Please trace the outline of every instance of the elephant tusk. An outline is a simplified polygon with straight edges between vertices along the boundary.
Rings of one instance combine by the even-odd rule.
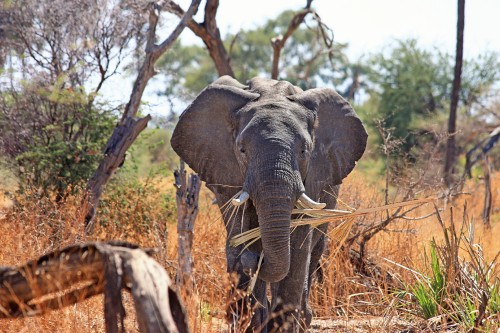
[[[322,203],[316,202],[310,198],[304,193],[302,193],[298,200],[298,202],[304,206],[304,207],[312,209],[322,209],[326,207],[326,203]]]
[[[240,206],[246,202],[249,198],[249,196],[248,192],[244,191],[238,196],[240,197],[232,199],[232,204],[235,206]]]

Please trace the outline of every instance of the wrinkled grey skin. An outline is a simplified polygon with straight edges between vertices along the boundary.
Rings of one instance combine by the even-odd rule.
[[[291,331],[305,330],[309,325],[313,316],[308,304],[311,281],[325,246],[326,224],[311,232],[309,226],[299,227],[290,235],[291,211],[303,191],[314,200],[326,203],[328,208],[335,208],[339,184],[351,171],[365,150],[367,134],[361,122],[349,104],[332,89],[320,88],[304,91],[287,82],[257,78],[250,80],[247,87],[227,75],[220,78],[203,90],[181,116],[171,140],[172,147],[201,178],[216,196],[220,207],[242,188],[250,194],[250,199],[235,215],[225,214],[224,219],[227,230],[226,254],[228,271],[238,272],[240,280],[238,288],[245,289],[249,281],[248,272],[255,270],[262,250],[264,256],[258,279],[250,301],[257,307],[250,329],[270,330],[286,321],[291,322],[284,330]],[[235,235],[255,227],[260,227],[262,239],[243,252],[241,247],[230,247],[229,240]],[[271,283],[272,301],[269,305],[266,298],[266,283]],[[268,311],[284,313],[269,320]]]

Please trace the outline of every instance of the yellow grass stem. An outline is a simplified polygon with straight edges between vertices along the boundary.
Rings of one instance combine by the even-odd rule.
[[[333,228],[330,232],[330,237],[340,242],[344,238],[346,237],[350,230],[356,217],[396,208],[412,205],[416,205],[430,202],[436,199],[432,198],[425,198],[423,199],[419,199],[385,205],[377,207],[361,209],[354,211],[347,211],[331,209],[305,209],[299,208],[293,209],[292,214],[301,214],[304,216],[309,216],[312,218],[303,218],[293,219],[290,226],[292,230],[298,226],[309,225],[312,227],[316,227],[325,223],[333,222],[341,220],[347,220]],[[230,241],[231,246],[236,247],[250,241],[252,243],[256,241],[261,237],[259,228],[255,228],[234,236]]]

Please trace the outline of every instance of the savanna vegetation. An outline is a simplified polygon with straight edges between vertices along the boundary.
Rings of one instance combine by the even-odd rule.
[[[334,27],[326,27],[308,0],[306,9],[291,9],[255,28],[221,36],[216,20],[218,1],[206,1],[204,23],[189,19],[186,25],[204,42],[204,46],[184,44],[179,38],[157,60],[156,93],[171,104],[165,115],[154,117],[128,150],[125,158],[106,186],[95,215],[91,232],[84,231],[86,189],[106,153],[116,124],[122,124],[130,105],[117,104],[101,90],[117,72],[125,72],[132,82],[141,78],[141,65],[152,42],[150,8],[135,0],[107,0],[98,5],[92,2],[66,1],[2,0],[0,10],[0,196],[0,266],[17,265],[46,252],[76,242],[117,239],[156,249],[155,257],[175,279],[177,264],[176,206],[173,173],[179,161],[168,142],[179,113],[201,89],[221,75],[230,74],[242,82],[254,76],[270,76],[271,72],[305,89],[324,86],[335,88],[353,105],[370,133],[367,151],[353,174],[345,180],[339,198],[339,209],[369,208],[416,199],[433,198],[432,202],[374,212],[350,221],[348,230],[331,229],[329,245],[310,298],[316,316],[312,329],[354,332],[494,332],[500,329],[500,274],[498,267],[500,248],[500,175],[499,114],[500,54],[491,52],[463,60],[457,112],[456,151],[451,185],[444,182],[448,117],[452,100],[455,56],[422,46],[417,39],[394,40],[381,50],[372,50],[359,59],[347,58],[348,41],[333,40]],[[194,268],[194,292],[183,294],[192,332],[218,332],[227,329],[225,319],[232,277],[225,274],[225,230],[210,192],[202,188],[193,250]],[[0,332],[32,331],[45,332],[103,332],[102,298],[96,297],[76,305],[35,318],[0,320]],[[153,9],[164,13],[158,18],[170,20],[185,13],[174,2]],[[126,328],[132,333],[139,327],[129,306]],[[277,49],[276,37],[287,36],[276,63],[272,61]],[[144,117],[146,107],[137,104],[137,117]]]

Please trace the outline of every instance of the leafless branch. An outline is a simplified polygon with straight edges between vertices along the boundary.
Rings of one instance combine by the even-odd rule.
[[[217,25],[216,16],[219,4],[219,0],[207,0],[205,5],[204,22],[202,23],[197,23],[194,19],[190,19],[187,25],[188,28],[203,41],[214,63],[219,76],[228,75],[234,77],[234,73],[230,63],[230,59],[224,45]],[[173,1],[169,1],[164,8],[169,12],[181,17],[185,14],[181,7]]]
[[[272,38],[271,43],[273,50],[272,70],[271,77],[273,79],[278,79],[279,73],[279,61],[281,54],[281,52],[286,42],[304,21],[307,15],[311,13],[318,24],[318,29],[320,32],[324,42],[329,50],[333,45],[333,34],[326,33],[332,30],[324,23],[316,12],[310,8],[313,0],[308,0],[305,8],[297,13],[292,19],[289,24],[287,30],[284,35],[280,35]]]

